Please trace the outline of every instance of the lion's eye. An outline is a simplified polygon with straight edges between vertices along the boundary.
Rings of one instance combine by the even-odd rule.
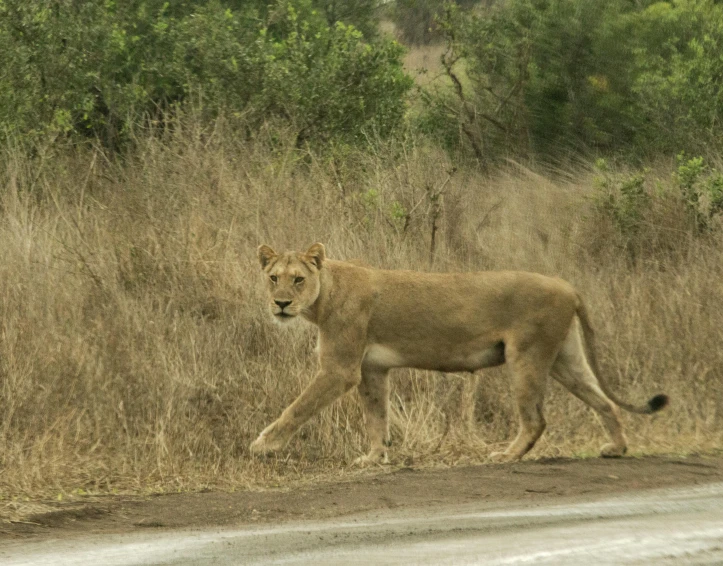
[[[273,283],[276,283],[278,279],[277,276],[273,275],[271,275],[270,278]]]
[[[303,282],[305,279],[304,277],[298,276],[300,277],[295,277],[294,282],[295,284],[299,284]]]

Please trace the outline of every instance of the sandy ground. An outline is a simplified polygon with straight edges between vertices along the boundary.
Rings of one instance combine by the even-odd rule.
[[[184,494],[143,498],[112,497],[79,505],[69,505],[29,518],[27,522],[5,524],[0,539],[0,563],[7,566],[92,564],[121,565],[342,564],[723,564],[723,457],[685,457],[672,457],[572,460],[560,459],[436,470],[396,469],[348,481],[282,491]]]

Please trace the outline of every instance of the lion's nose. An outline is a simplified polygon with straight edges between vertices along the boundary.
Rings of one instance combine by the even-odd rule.
[[[274,300],[275,304],[281,308],[282,310],[289,305],[290,305],[292,301],[290,301]]]

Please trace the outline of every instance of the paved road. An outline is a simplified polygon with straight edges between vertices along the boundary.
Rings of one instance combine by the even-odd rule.
[[[574,501],[552,505],[503,507],[500,503],[467,505],[450,508],[377,512],[344,520],[284,524],[280,526],[229,530],[141,533],[79,537],[38,542],[13,542],[0,545],[0,564],[8,566],[33,565],[125,565],[350,564],[479,564],[505,565],[526,564],[723,564],[723,482],[690,488],[647,491],[605,498],[578,498]]]

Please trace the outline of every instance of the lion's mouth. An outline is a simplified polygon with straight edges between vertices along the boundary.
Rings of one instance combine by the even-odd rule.
[[[296,315],[282,311],[281,312],[275,313],[274,314],[277,318],[282,319],[289,319],[294,317]]]

